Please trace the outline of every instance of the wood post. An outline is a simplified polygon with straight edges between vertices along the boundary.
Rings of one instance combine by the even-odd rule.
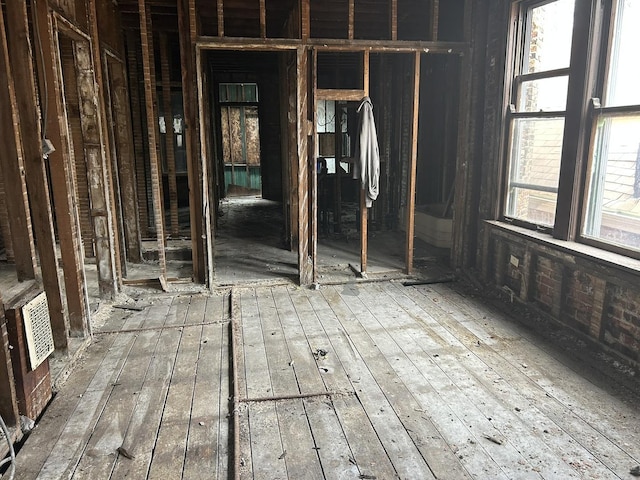
[[[14,86],[12,80],[6,40],[3,14],[0,10],[0,105],[4,106],[0,110],[0,137],[3,147],[0,151],[0,168],[4,185],[4,200],[8,214],[7,222],[8,232],[3,232],[5,242],[5,246],[10,246],[13,253],[18,281],[35,278],[36,254],[31,228],[29,207],[25,180],[22,154],[19,148],[19,139],[17,132],[18,119],[14,97]]]
[[[196,52],[195,65],[197,87],[198,113],[200,140],[198,147],[200,154],[200,160],[195,167],[199,170],[198,185],[200,190],[201,210],[201,226],[203,233],[201,238],[202,252],[204,256],[204,275],[209,288],[213,289],[214,265],[214,240],[215,236],[214,227],[211,221],[211,216],[212,208],[215,213],[215,203],[217,200],[214,195],[210,195],[210,180],[208,172],[207,145],[207,133],[205,127],[207,124],[206,116],[208,111],[205,107],[204,85],[206,80],[203,78],[202,57],[201,52]],[[195,30],[192,29],[192,34],[195,35]]]
[[[223,0],[217,0],[217,14],[218,36],[220,37],[224,37],[224,7]]]
[[[140,225],[140,214],[138,206],[138,193],[136,187],[136,173],[134,153],[134,140],[131,122],[132,117],[128,97],[128,91],[125,67],[121,61],[107,57],[111,104],[113,113],[114,133],[117,156],[117,177],[119,181],[123,222],[121,227],[124,231],[126,254],[126,259],[137,264],[142,260]]]
[[[14,78],[21,79],[15,84],[15,93],[19,116],[19,123],[28,193],[31,204],[37,206],[31,213],[41,268],[42,279],[48,302],[55,347],[59,350],[67,350],[68,343],[64,304],[58,274],[57,256],[47,176],[43,158],[41,129],[38,118],[38,107],[35,96],[36,84],[32,64],[33,54],[30,41],[26,2],[14,1],[6,3],[7,30],[11,46],[9,53]]]
[[[414,57],[414,75],[413,116],[411,136],[411,151],[410,166],[408,171],[409,181],[408,195],[406,205],[407,210],[406,233],[406,239],[407,243],[406,252],[406,273],[411,274],[413,270],[414,246],[415,218],[415,207],[417,156],[418,130],[419,106],[420,82],[420,52],[415,52]]]
[[[152,36],[153,34],[150,13],[146,4],[145,0],[139,0],[140,29],[143,65],[143,73],[145,85],[145,94],[147,122],[152,194],[157,238],[157,243],[161,282],[165,280],[167,275],[165,251],[165,240],[161,188],[160,168],[157,149],[158,143],[158,127],[157,114],[155,108],[155,72],[153,44]]]
[[[208,268],[213,267],[206,262],[213,255],[208,253],[209,245],[207,235],[212,235],[207,225],[205,230],[205,214],[203,207],[202,174],[200,151],[200,143],[197,104],[198,106],[196,71],[195,45],[196,35],[196,17],[194,0],[178,0],[178,17],[183,99],[185,122],[185,138],[189,192],[190,221],[191,235],[193,274],[194,280],[200,283],[211,282],[212,278],[208,274]],[[219,16],[223,2],[219,0]]]
[[[97,208],[92,204],[92,215],[94,219],[95,242],[97,247],[96,258],[98,265],[98,275],[101,297],[113,297],[118,290],[122,280],[120,239],[113,213],[115,209],[114,201],[115,195],[112,178],[111,163],[107,160],[111,158],[108,132],[106,123],[107,117],[104,96],[100,91],[106,80],[103,76],[101,61],[102,57],[96,6],[96,0],[86,0],[88,13],[91,51],[90,58],[91,62],[96,112],[96,122],[98,134],[95,138],[100,140],[102,148],[97,152],[99,161],[97,165],[103,184],[102,191],[92,192],[92,203],[96,204],[93,196],[98,195],[99,203],[103,203],[104,209],[96,219]]]
[[[297,142],[298,176],[298,257],[299,279],[300,285],[308,285],[313,283],[313,266],[311,260],[310,231],[311,223],[310,219],[311,207],[309,203],[314,200],[310,196],[310,175],[315,173],[309,169],[309,135],[310,131],[308,113],[309,108],[308,89],[309,74],[308,65],[308,50],[304,47],[298,47],[297,52]]]
[[[70,139],[64,97],[63,81],[61,77],[58,42],[46,1],[39,0],[31,5],[35,8],[38,25],[36,26],[41,45],[48,50],[42,56],[38,56],[38,67],[41,77],[46,80],[47,91],[43,96],[48,100],[48,104],[44,106],[48,112],[46,120],[46,132],[56,149],[48,155],[60,250],[62,258],[67,306],[69,314],[70,333],[74,336],[83,337],[89,333],[90,314],[86,291],[86,282],[84,268],[84,257],[81,240],[79,213],[77,207],[75,187],[75,167],[71,164]]]
[[[366,191],[364,186],[360,184],[360,227],[361,249],[360,255],[361,255],[360,267],[361,274],[366,274],[367,269],[368,249],[368,210],[366,204]],[[368,50],[364,51],[363,82],[364,96],[369,96],[370,70],[370,54]]]

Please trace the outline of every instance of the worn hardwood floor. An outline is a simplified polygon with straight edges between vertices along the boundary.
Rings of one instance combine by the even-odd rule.
[[[629,471],[640,464],[640,406],[636,398],[622,393],[545,341],[504,314],[462,293],[455,285],[403,286],[396,282],[322,286],[318,291],[289,286],[238,288],[212,296],[156,296],[145,299],[148,306],[139,312],[115,310],[18,455],[18,479],[93,478],[227,479],[238,473],[241,479],[509,479],[634,478]],[[233,378],[238,382],[239,450],[234,452]],[[230,359],[231,342],[238,346],[235,376]],[[237,322],[237,338],[231,338],[231,322]]]

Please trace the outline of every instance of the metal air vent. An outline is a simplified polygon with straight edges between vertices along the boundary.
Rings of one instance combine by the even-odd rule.
[[[22,314],[27,342],[31,369],[34,370],[54,351],[54,345],[47,300],[46,293],[42,292],[22,308]]]

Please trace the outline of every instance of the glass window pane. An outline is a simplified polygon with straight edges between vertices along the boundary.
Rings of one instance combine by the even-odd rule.
[[[522,67],[523,73],[539,72],[569,67],[572,34],[573,16],[575,0],[558,0],[547,4],[530,9],[527,16],[528,32],[524,58],[525,63]]]
[[[564,126],[564,118],[537,118],[535,119],[514,119],[513,125],[512,140],[509,162],[509,180],[505,215],[514,218],[538,224],[552,226],[555,212]]]
[[[617,0],[617,13],[614,28],[609,66],[606,97],[605,106],[640,105],[640,88],[638,88],[638,46],[640,42],[640,2],[636,0]]]
[[[587,212],[582,233],[586,236],[640,250],[640,115],[631,117],[606,117],[598,124],[589,184]]]
[[[566,105],[568,82],[568,76],[556,77],[522,82],[518,107],[518,111],[522,112],[559,111],[565,111]]]

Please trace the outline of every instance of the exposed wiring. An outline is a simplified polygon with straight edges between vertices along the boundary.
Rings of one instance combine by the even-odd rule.
[[[15,473],[15,452],[9,431],[1,415],[0,416],[0,428],[2,431],[8,444],[10,456],[0,461],[0,468],[1,468],[8,463],[10,463],[9,474],[8,480],[13,480]]]

